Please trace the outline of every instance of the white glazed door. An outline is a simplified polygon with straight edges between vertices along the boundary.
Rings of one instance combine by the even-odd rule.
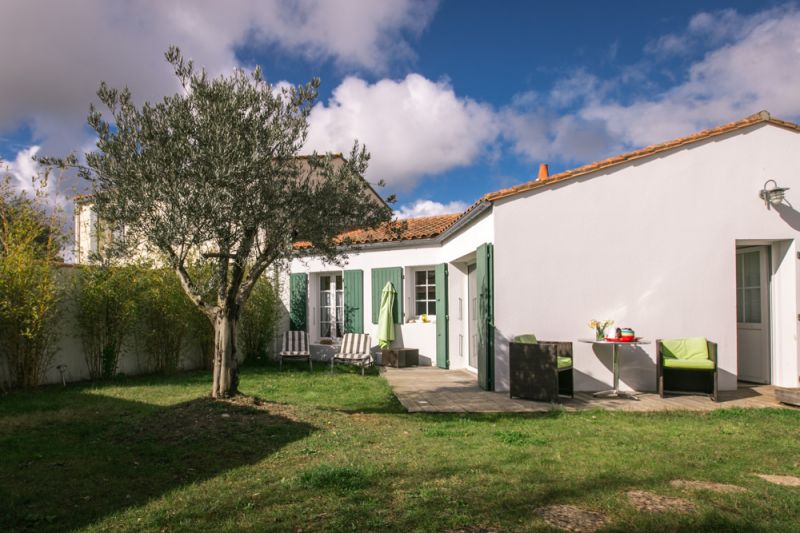
[[[768,246],[758,246],[738,249],[736,257],[737,323],[738,371],[738,380],[743,381],[765,384],[770,382],[769,287]]]

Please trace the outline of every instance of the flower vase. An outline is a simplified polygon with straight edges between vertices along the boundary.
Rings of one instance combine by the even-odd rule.
[[[605,328],[599,328],[599,327],[595,329],[596,341],[601,341],[605,340]]]

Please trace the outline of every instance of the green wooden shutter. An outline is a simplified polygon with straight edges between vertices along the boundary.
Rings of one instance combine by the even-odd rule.
[[[485,390],[494,390],[494,337],[493,274],[493,245],[489,243],[477,247],[477,268],[476,275],[478,298],[477,316],[478,320],[478,378],[479,386]]]
[[[376,268],[371,270],[372,292],[372,322],[377,325],[382,291],[387,282],[392,282],[397,294],[393,311],[394,324],[403,324],[403,271],[402,267],[390,267],[388,268]]]
[[[343,274],[344,289],[344,327],[346,333],[364,333],[364,327],[363,304],[364,297],[363,284],[363,270],[345,270]]]
[[[448,288],[448,265],[444,263],[435,266],[436,313],[436,356],[437,366],[444,369],[449,368],[449,341],[448,337],[449,333],[449,317]]]
[[[307,325],[307,307],[308,285],[308,275],[305,273],[293,273],[290,277],[290,329],[294,331],[306,331]]]

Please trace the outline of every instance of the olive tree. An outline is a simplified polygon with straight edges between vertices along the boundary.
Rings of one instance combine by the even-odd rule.
[[[136,105],[129,90],[112,88],[102,82],[97,94],[109,117],[92,107],[87,120],[98,136],[97,150],[87,154],[83,165],[74,156],[59,163],[78,167],[80,175],[91,183],[98,215],[118,229],[124,229],[126,239],[158,252],[177,275],[187,296],[210,320],[215,330],[212,397],[224,397],[236,393],[238,379],[236,331],[240,312],[261,275],[271,265],[286,263],[296,252],[295,242],[304,241],[308,250],[333,262],[341,259],[343,242],[336,237],[351,228],[374,228],[391,220],[391,210],[363,178],[370,155],[356,141],[348,158],[315,154],[298,157],[307,137],[309,113],[317,97],[318,79],[293,87],[278,87],[265,80],[259,68],[249,73],[237,68],[230,75],[211,78],[173,47],[165,54],[183,89],[159,102]],[[199,261],[212,273],[213,291],[191,275]]]

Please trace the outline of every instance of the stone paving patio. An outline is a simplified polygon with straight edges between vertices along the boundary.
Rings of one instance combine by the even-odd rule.
[[[464,370],[444,370],[434,367],[417,367],[401,368],[381,367],[381,374],[386,378],[402,405],[410,412],[545,412],[555,409],[573,411],[598,408],[636,412],[643,412],[677,410],[706,411],[723,408],[742,407],[750,408],[779,407],[791,408],[775,400],[772,386],[759,386],[743,385],[736,391],[720,392],[720,402],[713,402],[706,396],[673,396],[661,399],[656,393],[643,393],[639,395],[640,401],[624,399],[594,398],[591,393],[580,392],[572,399],[564,397],[560,405],[509,398],[508,393],[483,391],[478,387],[476,375]]]

